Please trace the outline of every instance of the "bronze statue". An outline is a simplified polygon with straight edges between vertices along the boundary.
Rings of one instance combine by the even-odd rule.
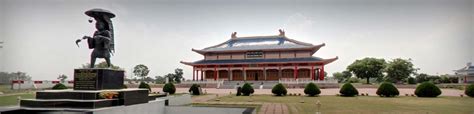
[[[115,47],[114,41],[114,37],[113,28],[111,20],[111,18],[115,17],[115,15],[109,11],[102,9],[92,9],[87,11],[86,10],[85,14],[91,17],[96,21],[95,26],[97,30],[94,33],[92,37],[90,36],[85,36],[81,39],[76,40],[76,46],[81,40],[85,40],[87,39],[89,49],[93,49],[93,52],[91,53],[90,68],[94,68],[96,58],[103,58],[106,60],[108,67],[111,67],[112,63],[111,65],[110,56],[115,52],[114,45]],[[90,23],[92,23],[92,20],[89,20]]]

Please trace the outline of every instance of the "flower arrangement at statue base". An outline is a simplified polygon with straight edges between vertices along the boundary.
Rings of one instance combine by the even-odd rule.
[[[118,94],[120,94],[118,92],[106,91],[99,93],[99,95],[101,98],[108,99],[118,98]]]

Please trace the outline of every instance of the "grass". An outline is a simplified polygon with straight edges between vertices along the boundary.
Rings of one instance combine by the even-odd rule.
[[[13,90],[11,89],[11,85],[0,85],[0,92],[2,92],[4,94],[20,93],[24,93],[30,91],[32,91],[27,89],[25,90]]]
[[[28,99],[36,97],[34,93],[22,93],[20,94],[4,95],[0,96],[0,106],[8,106],[17,105],[18,103],[17,99],[19,95],[22,99]]]
[[[279,97],[267,95],[253,95],[254,102],[283,103],[288,106],[289,109],[292,114],[314,114],[317,110],[316,105],[316,101],[320,100],[321,106],[320,112],[325,113],[440,113],[444,114],[465,113],[474,113],[474,98],[464,97],[448,97],[428,98],[406,97],[384,98],[373,96],[346,97],[330,96],[311,97],[291,96]],[[244,96],[231,96],[233,97],[226,96],[220,98],[221,102],[238,102],[247,101],[248,97]],[[303,99],[306,103],[300,103]]]

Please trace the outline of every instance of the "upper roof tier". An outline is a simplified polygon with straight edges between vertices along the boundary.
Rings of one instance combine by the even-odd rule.
[[[474,66],[472,66],[472,62],[471,64],[470,62],[466,64],[466,66],[458,70],[455,70],[456,74],[470,75],[474,75]]]
[[[312,44],[299,41],[288,38],[284,35],[284,31],[280,30],[280,34],[278,35],[266,36],[257,36],[241,37],[237,37],[235,31],[232,35],[232,38],[224,42],[217,45],[205,48],[201,50],[191,49],[194,51],[198,53],[203,54],[212,52],[216,53],[223,52],[235,52],[258,51],[270,51],[293,50],[308,50],[312,51],[312,54],[318,50],[323,46],[325,45],[324,43],[319,45],[314,45]]]

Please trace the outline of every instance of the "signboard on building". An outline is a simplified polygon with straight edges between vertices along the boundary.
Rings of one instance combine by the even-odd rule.
[[[251,52],[247,52],[246,54],[246,58],[263,58],[263,52],[261,51],[253,51]]]

